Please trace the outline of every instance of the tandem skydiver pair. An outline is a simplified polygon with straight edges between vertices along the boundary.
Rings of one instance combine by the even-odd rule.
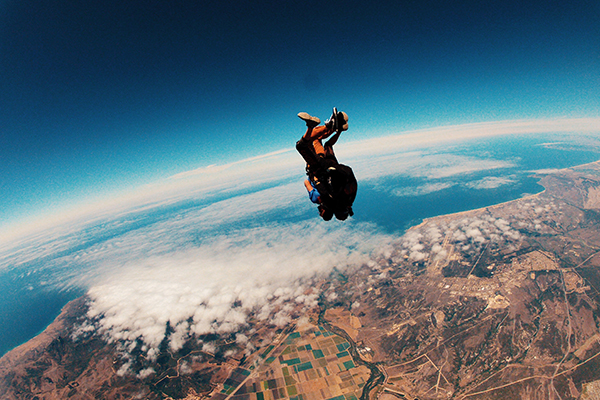
[[[352,170],[349,166],[339,163],[332,148],[339,138],[342,132],[348,130],[348,115],[344,112],[339,112],[335,107],[331,116],[322,126],[320,119],[305,112],[298,113],[298,117],[306,123],[307,128],[306,132],[296,144],[296,148],[306,163],[306,171],[308,178],[304,183],[311,201],[318,205],[319,215],[326,221],[331,220],[334,215],[339,220],[344,220],[353,215],[352,206],[356,196],[357,188],[357,182]],[[330,138],[325,144],[321,141]]]

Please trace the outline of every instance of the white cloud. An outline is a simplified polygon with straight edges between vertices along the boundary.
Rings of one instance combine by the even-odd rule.
[[[280,151],[224,165],[202,168],[175,175],[148,185],[135,188],[129,192],[117,194],[110,198],[101,199],[97,202],[83,204],[61,213],[44,216],[18,226],[0,227],[0,256],[3,251],[18,247],[28,243],[38,243],[48,237],[52,239],[52,243],[59,238],[63,238],[92,224],[118,219],[132,213],[137,213],[175,204],[179,202],[194,199],[204,199],[208,197],[233,195],[242,191],[255,191],[258,185],[276,184],[282,181],[300,181],[299,188],[304,171],[304,164],[300,156],[290,148]]]
[[[154,369],[150,367],[151,368],[146,368],[140,371],[137,376],[139,377],[137,378],[143,379],[151,375],[155,374],[155,370]]]
[[[375,232],[373,227],[336,223],[327,224],[314,220],[307,222],[286,225],[276,224],[240,230],[206,238],[198,245],[194,244],[148,254],[144,251],[135,250],[135,241],[130,238],[129,251],[114,259],[108,254],[105,262],[115,263],[102,280],[90,288],[89,295],[92,301],[88,315],[94,321],[97,328],[111,340],[130,342],[140,339],[151,349],[156,349],[164,338],[167,322],[176,330],[169,339],[171,348],[176,351],[192,335],[235,332],[246,323],[246,317],[250,311],[263,311],[258,314],[276,324],[283,324],[290,321],[292,307],[315,306],[316,295],[309,283],[311,278],[329,273],[334,265],[340,269],[366,264],[380,243],[388,243],[391,239]],[[169,235],[164,229],[162,234]]]
[[[486,177],[479,180],[474,181],[466,183],[465,185],[470,188],[475,189],[492,189],[511,184],[515,183],[516,179],[513,177]]]
[[[541,174],[539,175],[548,174],[552,174],[557,172],[561,170],[559,169],[553,168],[549,168],[547,169],[541,169],[528,171],[529,173],[536,174]]]
[[[484,171],[515,167],[515,164],[509,161],[503,160],[479,159],[472,157],[461,156],[457,155],[448,154],[440,156],[431,156],[433,161],[423,165],[417,170],[411,173],[414,176],[422,176],[431,179],[444,179],[454,176],[472,174],[477,172]]]
[[[398,188],[391,190],[391,194],[398,197],[409,197],[425,195],[433,193],[452,187],[457,184],[453,182],[435,182],[413,187],[406,187]]]

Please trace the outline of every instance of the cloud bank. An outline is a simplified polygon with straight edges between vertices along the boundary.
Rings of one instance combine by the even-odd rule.
[[[259,320],[282,325],[290,321],[292,309],[315,307],[318,294],[310,284],[313,279],[330,273],[333,266],[343,270],[366,264],[389,238],[376,232],[374,227],[321,223],[313,220],[294,224],[263,225],[202,239],[161,254],[153,254],[145,257],[135,253],[121,260],[110,274],[93,285],[89,291],[91,302],[89,313],[90,323],[81,327],[82,331],[94,330],[104,334],[108,340],[133,344],[137,339],[142,341],[150,356],[156,355],[160,344],[164,340],[167,323],[176,331],[168,338],[171,350],[178,350],[190,337],[213,333],[233,333],[245,325],[250,312]]]

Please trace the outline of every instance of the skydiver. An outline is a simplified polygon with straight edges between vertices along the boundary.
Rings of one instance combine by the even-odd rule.
[[[299,113],[298,117],[305,121],[308,130],[296,144],[296,148],[307,163],[306,170],[309,179],[305,180],[304,185],[308,192],[310,200],[318,206],[320,216],[327,221],[331,220],[334,214],[338,220],[344,220],[353,215],[352,205],[356,195],[357,183],[351,168],[338,162],[333,150],[333,146],[337,141],[341,133],[348,129],[348,115],[344,112],[338,112],[335,107],[332,116],[320,127],[320,119],[303,112]],[[331,136],[324,146],[322,140]]]

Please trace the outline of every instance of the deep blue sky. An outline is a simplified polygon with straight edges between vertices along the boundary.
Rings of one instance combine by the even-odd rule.
[[[402,0],[375,2],[355,1],[171,1],[5,0],[0,1],[0,224],[9,223],[93,197],[197,167],[234,160],[292,146],[302,131],[296,112],[307,111],[326,119],[332,105],[349,112],[351,129],[347,134],[359,138],[386,132],[458,123],[523,118],[598,116],[600,107],[600,7],[598,0],[491,1],[487,0]]]

